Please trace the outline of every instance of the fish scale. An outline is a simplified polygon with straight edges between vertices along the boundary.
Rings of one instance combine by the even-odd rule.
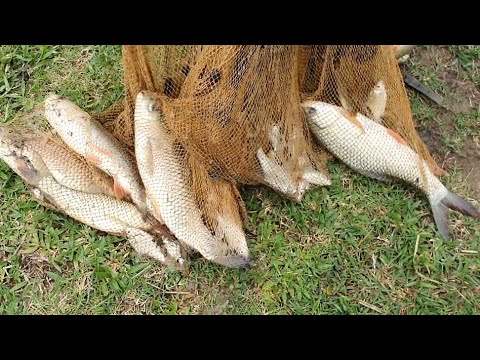
[[[399,135],[376,122],[361,114],[353,115],[341,107],[317,101],[306,101],[302,105],[305,111],[310,129],[322,145],[351,168],[367,176],[380,180],[384,180],[391,177],[402,180],[416,187],[425,193],[428,197],[436,224],[443,237],[450,238],[451,234],[448,228],[448,209],[454,209],[474,218],[480,218],[480,212],[468,202],[448,190],[429,169],[428,165]]]
[[[35,136],[25,142],[25,149],[38,152],[43,159],[52,175],[60,184],[70,188],[88,193],[102,193],[110,196],[114,196],[113,187],[113,181],[107,175],[96,169],[89,167],[85,162],[70,151],[48,139],[46,141],[40,136]]]
[[[126,236],[133,247],[139,254],[149,256],[159,261],[168,265],[179,264],[178,266],[182,266],[184,260],[176,255],[181,253],[181,250],[175,250],[175,261],[172,261],[170,254],[164,249],[157,245],[154,237],[147,232],[153,230],[152,224],[144,220],[143,216],[133,204],[101,194],[89,194],[66,188],[58,183],[51,177],[45,177],[35,186],[54,200],[55,205],[69,216],[96,229],[115,235]],[[179,249],[179,244],[177,243],[177,248]]]
[[[113,198],[103,194],[93,194],[85,193],[62,186],[51,176],[45,176],[35,186],[54,200],[56,206],[74,219],[87,224],[99,230],[117,235],[122,235],[126,227],[131,227],[140,229],[144,231],[149,231],[153,230],[153,225],[144,220],[143,216],[133,204]]]

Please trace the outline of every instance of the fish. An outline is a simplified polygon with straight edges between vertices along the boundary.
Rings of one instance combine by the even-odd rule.
[[[304,192],[307,190],[307,186],[303,187],[301,182],[296,182],[294,174],[289,173],[285,167],[279,164],[283,163],[280,158],[284,157],[287,151],[285,138],[278,124],[274,124],[269,134],[269,138],[271,149],[265,154],[262,148],[257,149],[257,158],[262,169],[263,179],[272,189],[291,199],[296,202],[300,202],[303,197]]]
[[[304,152],[298,159],[300,170],[301,168],[301,178],[299,182],[298,189],[299,195],[303,197],[304,194],[314,186],[331,186],[331,178],[321,172],[314,169],[312,164],[306,152]]]
[[[370,119],[362,114],[353,115],[342,108],[328,103],[313,101],[307,101],[302,103],[311,130],[319,142],[336,157],[354,170],[368,177],[380,180],[399,179],[421,190],[428,198],[436,225],[443,238],[451,240],[452,236],[448,223],[448,217],[449,209],[456,210],[467,216],[480,220],[480,211],[469,202],[447,189],[433,173],[425,160],[420,157],[406,142],[400,135]]]
[[[140,212],[133,204],[102,194],[93,194],[71,189],[58,183],[52,175],[42,158],[36,151],[22,151],[22,148],[17,146],[6,148],[4,143],[0,142],[0,157],[20,176],[36,199],[46,203],[48,207],[64,213],[78,221],[98,230],[114,235],[126,237],[136,251],[143,255],[149,256],[169,266],[174,264],[179,270],[183,269],[186,263],[185,259],[177,254],[182,253],[181,245],[177,242],[173,249],[174,240],[166,239],[168,246],[159,246],[153,237],[147,232],[155,232],[154,225],[144,220],[144,216]]]
[[[120,200],[130,197],[133,203],[137,205],[142,214],[146,214],[145,192],[133,158],[122,144],[97,121],[71,101],[64,97],[54,94],[49,94],[45,100],[45,115],[49,123],[67,146],[113,178],[115,196]]]
[[[279,165],[276,161],[265,154],[262,148],[258,148],[256,153],[262,172],[264,182],[274,190],[297,202],[301,202],[301,197],[297,190],[298,190],[298,184],[296,184],[292,177],[283,166]]]
[[[265,164],[262,168],[264,172],[270,174],[276,172],[269,176],[269,185],[276,189],[286,189],[291,192],[285,194],[296,202],[300,202],[306,192],[314,186],[327,186],[331,185],[331,179],[326,175],[314,169],[305,149],[300,149],[300,155],[296,154],[295,148],[296,144],[302,141],[301,137],[302,133],[298,127],[294,127],[289,142],[283,137],[279,126],[275,124],[272,128],[270,136],[270,142],[272,145],[272,150],[266,155],[271,161],[268,163],[261,152],[257,152],[257,159],[262,159],[261,164]],[[289,175],[285,168],[280,166],[275,160],[279,161],[279,152],[285,151],[284,146],[279,146],[285,143],[289,143],[290,149],[298,158],[298,172],[297,176]],[[294,194],[291,193],[293,187],[297,187]],[[279,179],[274,174],[281,174]]]
[[[246,237],[243,228],[247,223],[247,216],[245,206],[239,192],[234,183],[226,180],[206,168],[194,156],[189,156],[187,160],[187,166],[190,170],[190,174],[192,181],[192,190],[195,200],[201,211],[202,220],[209,230],[214,235],[224,254],[236,254],[247,258],[251,257],[248,247]]]
[[[374,87],[370,93],[367,102],[367,106],[371,113],[372,119],[380,124],[383,124],[383,114],[384,116],[387,100],[387,94],[384,82],[381,79]]]
[[[65,147],[57,143],[44,134],[32,133],[21,133],[10,126],[2,126],[0,129],[0,139],[10,146],[16,145],[24,151],[36,151],[42,158],[53,177],[62,185],[72,189],[88,193],[102,193],[110,196],[114,196],[113,187],[113,180],[107,175],[96,168],[87,165],[77,154]]]
[[[272,146],[272,148],[274,152],[278,152],[280,151],[281,135],[280,127],[276,124],[272,126],[271,134],[270,135],[270,139]]]
[[[145,91],[140,91],[136,98],[134,116],[135,140],[135,154],[140,175],[145,186],[146,194],[153,206],[155,216],[162,219],[168,228],[182,244],[197,251],[208,260],[227,267],[240,268],[249,268],[250,259],[240,255],[227,255],[222,250],[222,244],[209,230],[203,222],[200,210],[197,205],[185,172],[184,162],[178,151],[178,146],[165,124],[163,112],[155,96]]]

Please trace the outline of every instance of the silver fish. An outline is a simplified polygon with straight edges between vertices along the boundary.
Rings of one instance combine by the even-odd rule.
[[[134,160],[122,144],[99,123],[93,119],[84,111],[71,101],[63,97],[51,94],[45,100],[45,115],[49,123],[65,143],[74,151],[114,178],[114,192],[119,200],[129,196],[142,213],[146,214],[145,193]]]
[[[291,175],[286,171],[284,167],[278,164],[274,159],[270,159],[265,153],[262,148],[259,148],[256,153],[259,162],[262,170],[263,175],[263,179],[271,188],[280,193],[298,202],[302,200],[298,193],[298,185],[294,181]]]
[[[428,164],[414,152],[398,134],[361,114],[355,116],[340,107],[322,102],[308,101],[301,104],[307,116],[310,128],[322,145],[351,168],[369,177],[380,180],[384,180],[391,177],[400,179],[414,186],[424,192],[428,198],[436,224],[442,236],[448,240],[452,237],[448,224],[448,209],[454,209],[474,218],[480,219],[480,212],[470,203],[447,189],[430,170]]]
[[[272,128],[270,136],[270,141],[272,145],[272,149],[267,156],[270,160],[268,162],[262,154],[263,150],[257,152],[257,157],[261,164],[267,183],[274,189],[298,202],[300,202],[306,192],[314,186],[327,186],[331,185],[331,180],[327,175],[315,170],[305,150],[304,149],[298,157],[299,175],[296,177],[289,173],[276,162],[279,158],[279,152],[286,150],[279,146],[283,143],[288,143],[284,136],[282,136],[279,126],[275,124]],[[298,128],[295,127],[292,135],[290,144],[292,152],[295,153],[295,144],[299,142],[302,135]],[[293,188],[297,189],[292,194]],[[287,194],[282,192],[287,190]]]
[[[46,203],[51,207],[66,214],[75,219],[96,229],[115,235],[126,237],[140,254],[150,256],[159,261],[168,265],[173,264],[179,269],[183,269],[185,265],[185,259],[177,257],[180,250],[180,244],[177,243],[175,251],[173,253],[170,239],[168,248],[158,246],[147,232],[154,231],[153,226],[150,222],[145,221],[143,216],[133,204],[102,194],[92,194],[70,189],[58,183],[49,171],[41,156],[36,151],[25,151],[21,148],[10,148],[5,150],[4,144],[0,143],[0,156],[24,181],[34,196],[39,200]]]
[[[135,228],[127,228],[125,231],[125,235],[129,242],[137,253],[156,259],[168,266],[180,270],[185,270],[188,265],[188,261],[185,260],[185,255],[181,248],[179,243],[175,240],[163,238],[163,246],[161,247],[156,243],[156,239],[150,234],[142,230]]]
[[[208,227],[212,228],[213,232],[219,243],[224,244],[223,249],[223,254],[237,254],[248,259],[250,255],[245,234],[243,230],[243,220],[241,211],[243,210],[240,203],[241,199],[234,185],[222,179],[212,180],[207,174],[206,178],[209,191],[201,194],[202,214]]]
[[[182,160],[176,151],[174,139],[168,132],[163,120],[163,116],[154,98],[146,92],[142,91],[137,94],[134,117],[135,125],[135,153],[140,174],[146,189],[147,197],[151,200],[156,217],[163,220],[172,233],[184,244],[200,252],[206,259],[228,267],[248,267],[249,259],[238,255],[225,255],[222,249],[222,245],[210,232],[202,221],[201,215],[187,181],[182,164]]]
[[[58,144],[45,135],[34,133],[22,133],[10,126],[2,126],[0,129],[0,141],[4,142],[3,148],[11,148],[15,146],[20,150],[29,152],[34,151],[41,156],[53,177],[62,185],[72,189],[90,193],[102,193],[110,196],[114,196],[112,179],[98,169],[89,166],[76,154],[72,151]]]

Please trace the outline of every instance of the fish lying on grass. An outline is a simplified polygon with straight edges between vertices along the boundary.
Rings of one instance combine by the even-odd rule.
[[[27,187],[37,199],[47,204],[51,208],[62,212],[79,221],[96,229],[115,235],[126,237],[139,254],[149,256],[167,265],[182,269],[186,266],[185,260],[181,255],[180,243],[170,239],[162,239],[164,244],[158,245],[154,237],[148,232],[157,233],[154,225],[150,222],[144,220],[144,216],[140,212],[135,205],[101,193],[88,193],[72,189],[61,184],[57,181],[49,170],[42,157],[38,152],[18,142],[18,135],[15,142],[11,142],[7,133],[0,126],[0,158],[6,162],[22,179],[26,183]]]
[[[102,193],[110,196],[114,196],[112,179],[107,175],[101,171],[93,167],[89,166],[76,154],[72,151],[56,143],[45,135],[34,133],[22,133],[10,126],[2,126],[0,129],[0,136],[5,146],[11,147],[15,147],[24,151],[35,151],[41,156],[50,172],[56,181],[60,184],[69,188],[87,193],[98,194]]]
[[[437,227],[444,238],[448,239],[452,237],[448,224],[448,209],[454,209],[466,215],[480,220],[480,212],[471,204],[448,190],[434,175],[425,161],[396,133],[361,114],[353,115],[341,107],[318,101],[306,101],[302,105],[306,114],[310,128],[320,143],[334,155],[350,167],[364,175],[379,180],[385,180],[390,177],[400,179],[414,186],[422,191],[427,195]]]
[[[135,135],[135,153],[139,171],[145,187],[146,193],[153,206],[155,216],[164,221],[166,225],[179,241],[197,251],[208,260],[226,266],[244,268],[249,266],[250,259],[246,256],[226,254],[223,250],[223,245],[209,230],[203,222],[200,211],[197,206],[186,175],[179,149],[163,121],[163,115],[154,97],[146,92],[142,91],[137,94],[134,117]]]

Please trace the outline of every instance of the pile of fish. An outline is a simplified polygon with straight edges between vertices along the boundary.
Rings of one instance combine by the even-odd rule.
[[[204,205],[211,210],[207,213],[200,208],[185,169],[185,160],[178,148],[178,144],[168,131],[155,95],[143,91],[137,94],[134,114],[135,142],[134,155],[99,123],[67,98],[50,94],[45,101],[45,117],[63,143],[44,133],[26,133],[9,126],[0,127],[0,156],[23,180],[35,198],[47,207],[60,211],[81,222],[99,230],[126,238],[139,254],[149,256],[169,266],[184,270],[188,265],[188,253],[194,250],[210,261],[229,267],[248,268],[251,260],[243,227],[241,212],[238,208],[231,209],[225,204],[234,202],[237,195],[222,179],[214,181],[206,176],[210,191],[205,194]],[[396,133],[381,124],[387,101],[385,86],[381,80],[372,90],[367,105],[371,118],[359,113],[354,114],[348,100],[340,95],[341,106],[315,101],[307,101],[301,104],[305,112],[309,128],[320,144],[351,168],[366,176],[380,180],[396,178],[415,186],[427,195],[436,224],[442,236],[448,239],[452,236],[448,226],[448,209],[454,209],[474,218],[480,218],[480,212],[470,203],[449,191],[435,176],[425,161]],[[275,190],[296,201],[300,201],[306,191],[315,186],[327,186],[331,184],[331,178],[314,169],[306,153],[298,155],[299,176],[291,175],[278,159],[288,142],[278,125],[273,125],[270,137],[270,150],[259,147],[256,152],[264,182]]]
[[[250,258],[241,216],[235,209],[229,209],[228,205],[238,201],[238,196],[227,182],[220,180],[207,185],[212,189],[205,201],[214,211],[210,214],[204,214],[199,208],[190,187],[175,143],[162,121],[162,113],[157,108],[156,100],[146,92],[140,92],[136,100],[135,117],[135,156],[131,155],[125,147],[99,123],[68,99],[57,95],[49,95],[45,100],[45,118],[64,144],[45,133],[28,133],[11,126],[0,126],[0,156],[22,179],[35,198],[47,207],[62,212],[91,227],[111,234],[125,237],[139,254],[149,256],[169,266],[182,270],[188,266],[188,253],[193,249],[209,260],[225,266],[244,268],[249,266]],[[204,223],[204,218],[216,223],[215,232]]]

